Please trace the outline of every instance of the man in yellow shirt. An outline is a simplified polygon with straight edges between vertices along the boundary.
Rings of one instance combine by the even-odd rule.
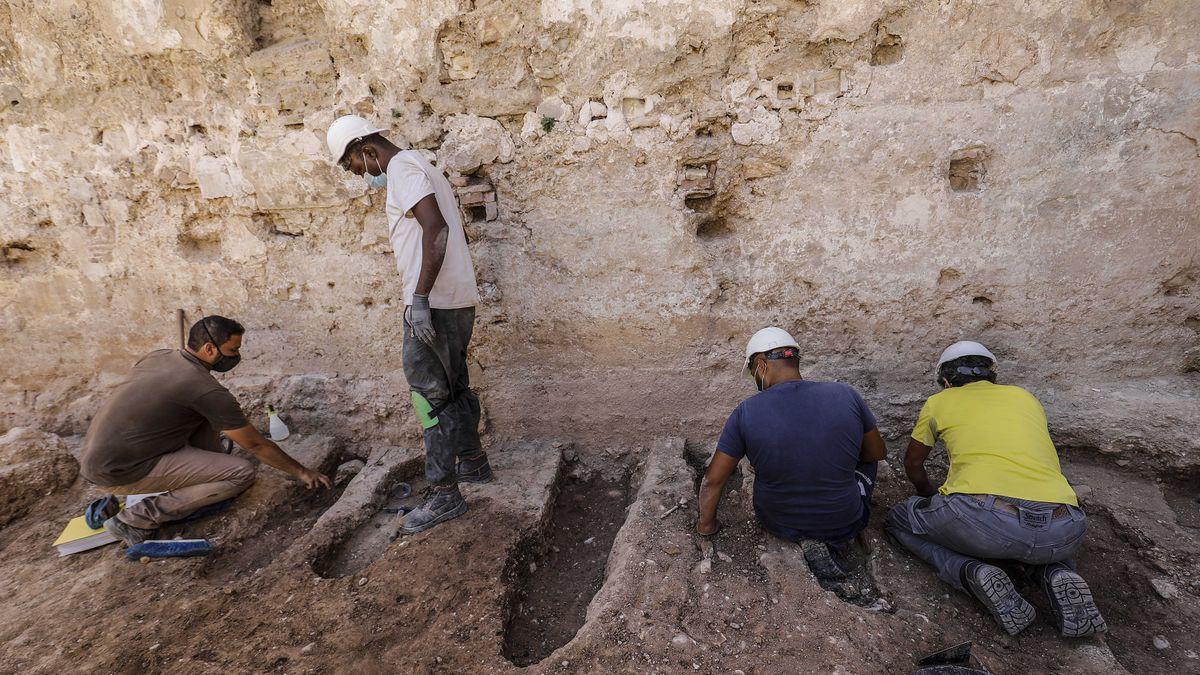
[[[1044,409],[1035,397],[1020,387],[995,384],[995,357],[981,343],[965,341],[947,347],[938,362],[938,382],[944,389],[927,400],[920,413],[905,456],[905,471],[919,494],[893,507],[884,526],[888,533],[916,555],[935,567],[942,580],[976,597],[1009,634],[1015,635],[1033,623],[1035,610],[1017,591],[1008,575],[999,568],[978,559],[1010,560],[1032,565],[1064,637],[1082,637],[1107,630],[1087,584],[1076,571],[1071,556],[1082,543],[1087,528],[1086,517],[1061,470],[1056,450],[1049,436]],[[946,482],[935,490],[923,465],[938,439],[945,443],[950,465]]]

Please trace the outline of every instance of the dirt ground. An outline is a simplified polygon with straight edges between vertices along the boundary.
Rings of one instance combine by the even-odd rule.
[[[720,509],[726,528],[707,550],[692,534],[699,449],[668,438],[641,447],[581,449],[568,444],[494,441],[489,448],[498,476],[493,484],[463,487],[471,508],[463,517],[426,533],[390,540],[399,509],[419,496],[401,497],[396,484],[420,485],[420,453],[415,449],[378,449],[355,479],[333,491],[312,495],[268,468],[229,511],[177,528],[180,535],[209,537],[217,549],[212,557],[142,564],[125,560],[116,546],[58,559],[49,545],[67,518],[79,512],[92,495],[82,484],[45,500],[29,514],[0,531],[0,672],[507,672],[527,663],[528,672],[912,672],[919,656],[970,640],[977,663],[996,673],[1059,672],[1195,673],[1200,667],[1193,627],[1200,624],[1199,507],[1193,482],[1163,482],[1093,460],[1085,450],[1064,453],[1064,470],[1084,496],[1092,531],[1077,561],[1111,627],[1104,638],[1068,642],[1056,637],[1036,588],[1021,588],[1040,613],[1036,624],[1015,639],[1000,632],[971,600],[939,582],[921,562],[882,539],[880,527],[885,508],[908,493],[897,471],[883,470],[864,554],[855,557],[858,597],[820,588],[796,548],[756,528],[749,506],[751,474],[737,476]],[[301,437],[288,450],[330,470],[344,458],[337,441]],[[1170,643],[1156,649],[1155,635]]]

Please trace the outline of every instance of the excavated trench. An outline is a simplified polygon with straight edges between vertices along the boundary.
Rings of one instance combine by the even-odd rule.
[[[542,526],[509,560],[504,575],[508,588],[507,615],[502,652],[517,667],[537,663],[571,640],[585,623],[589,603],[605,583],[610,552],[619,531],[626,521],[628,510],[637,491],[637,470],[630,459],[620,463],[610,462],[598,468],[579,462],[569,463],[559,475],[551,492],[552,504]]]
[[[313,563],[313,570],[322,578],[339,578],[352,575],[366,568],[386,552],[405,513],[417,507],[424,500],[423,493],[428,484],[420,467],[415,467],[401,474],[389,488],[379,508],[368,518],[348,533],[345,538]]]
[[[340,485],[333,488],[308,491],[298,486],[294,488],[295,496],[271,511],[260,528],[252,535],[231,546],[217,546],[217,550],[205,572],[205,576],[218,580],[226,580],[245,575],[253,574],[269,565],[278,555],[287,550],[292,543],[309,532],[320,517],[340,499],[346,486]]]

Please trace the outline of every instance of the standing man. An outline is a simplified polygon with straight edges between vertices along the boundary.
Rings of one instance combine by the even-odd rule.
[[[741,458],[746,456],[755,470],[753,502],[756,516],[764,528],[779,537],[799,543],[814,575],[829,580],[846,576],[829,548],[841,549],[867,525],[878,462],[887,452],[873,415],[857,391],[843,383],[804,380],[799,370],[798,344],[786,331],[773,326],[758,331],[748,342],[743,370],[752,376],[760,393],[742,402],[728,418],[700,488],[698,534],[709,536],[721,529],[716,514],[724,486]]]
[[[301,465],[249,423],[234,396],[211,375],[210,371],[227,372],[239,363],[244,328],[236,321],[216,315],[204,317],[190,328],[186,348],[155,350],[140,360],[90,423],[81,454],[80,471],[87,480],[118,495],[166,492],[141,501],[104,522],[105,529],[131,546],[151,538],[161,525],[184,518],[204,506],[227,500],[246,490],[254,482],[255,466],[248,460],[228,454],[221,448],[220,432],[265,463],[301,480],[309,489],[332,486],[327,476]]]
[[[419,532],[463,514],[468,508],[458,488],[458,482],[485,483],[494,477],[479,437],[480,403],[469,382],[467,355],[479,294],[457,202],[449,181],[418,152],[400,149],[381,135],[384,130],[353,114],[337,118],[327,132],[327,143],[334,161],[345,170],[364,177],[372,188],[386,188],[386,210],[390,240],[404,287],[406,308],[404,312],[403,365],[417,417],[424,430],[426,476],[432,489],[428,500],[406,516],[402,528],[405,533]]]
[[[1075,570],[1071,557],[1083,542],[1087,527],[1086,517],[1061,470],[1059,460],[1048,431],[1044,410],[1036,398],[1020,387],[996,385],[995,356],[978,342],[960,341],[947,348],[939,359],[937,381],[944,390],[930,397],[920,411],[905,457],[905,470],[918,495],[893,507],[885,524],[886,530],[908,549],[935,568],[943,581],[978,598],[1004,630],[1014,636],[1034,621],[1035,609],[1018,593],[1005,571],[978,558],[1019,561],[1031,566],[1058,620],[1058,628],[1063,637],[1082,637],[1106,631],[1106,625],[1083,578]],[[944,441],[951,465],[945,484],[935,490],[923,465],[938,439]]]

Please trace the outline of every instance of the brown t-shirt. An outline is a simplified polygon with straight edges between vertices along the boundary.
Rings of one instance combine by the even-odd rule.
[[[185,351],[165,349],[151,352],[136,364],[125,381],[119,385],[91,422],[81,453],[81,472],[87,479],[100,486],[118,486],[136,482],[150,472],[160,456],[181,449],[205,422],[218,431],[240,428],[249,424],[235,397],[213,378],[206,366],[198,359]]]

